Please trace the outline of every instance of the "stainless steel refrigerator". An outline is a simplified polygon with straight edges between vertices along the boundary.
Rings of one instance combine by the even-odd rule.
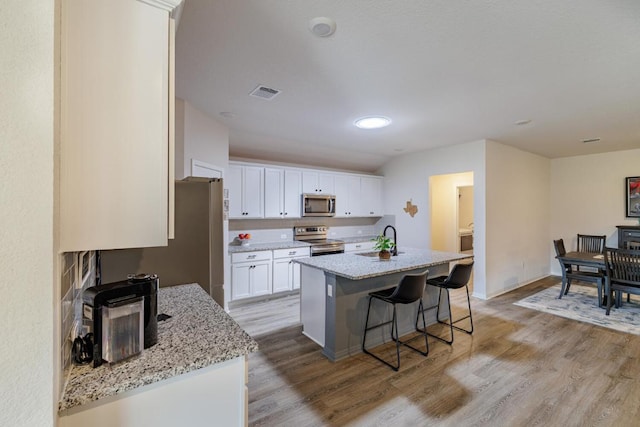
[[[175,183],[175,239],[170,239],[167,247],[158,247],[104,251],[100,252],[101,270],[101,283],[107,283],[122,280],[130,273],[155,273],[159,276],[160,287],[189,283],[199,283],[213,298],[217,303],[224,307],[224,267],[223,186],[222,179],[190,177]]]

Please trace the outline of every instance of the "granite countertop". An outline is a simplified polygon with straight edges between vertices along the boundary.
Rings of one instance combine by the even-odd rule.
[[[245,246],[240,245],[236,245],[230,244],[228,247],[228,254],[236,253],[253,251],[270,250],[285,249],[305,247],[309,247],[311,245],[306,242],[289,240],[291,241],[270,242],[258,243],[251,243]]]
[[[215,364],[236,358],[258,350],[258,345],[197,283],[158,289],[158,313],[170,314],[170,319],[158,322],[158,340],[157,344],[128,360],[112,365],[104,364],[96,368],[91,365],[73,366],[58,406],[59,411],[117,394]]]
[[[339,254],[316,257],[293,259],[297,263],[319,269],[353,280],[359,280],[399,272],[443,264],[453,261],[473,258],[472,255],[400,247],[398,256],[393,257],[389,260],[381,260],[376,256],[364,256],[352,253]]]
[[[342,238],[338,238],[338,239],[343,241],[348,244],[349,243],[354,243],[367,242],[372,240],[376,238],[378,236],[373,235],[370,235],[366,236],[359,236]]]

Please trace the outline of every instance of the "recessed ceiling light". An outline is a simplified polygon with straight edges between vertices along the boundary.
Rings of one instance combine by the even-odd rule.
[[[354,123],[358,128],[365,129],[376,129],[388,126],[391,122],[391,119],[383,116],[367,116],[369,117],[358,118]]]
[[[221,112],[219,113],[222,117],[230,119],[235,118],[236,116],[234,113],[225,111],[226,112]]]
[[[521,126],[524,125],[531,123],[531,121],[530,119],[526,119],[524,120],[519,120],[515,122],[515,125]]]
[[[315,35],[319,37],[329,37],[334,33],[336,29],[336,25],[335,21],[330,18],[326,17],[317,17],[312,19],[309,23],[309,28],[311,32]]]
[[[586,139],[582,140],[582,143],[588,144],[592,143],[596,143],[601,141],[601,138],[589,138],[591,139]]]

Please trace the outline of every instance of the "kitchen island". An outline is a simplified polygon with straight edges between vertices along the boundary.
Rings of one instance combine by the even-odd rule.
[[[335,361],[361,352],[362,338],[370,292],[395,286],[405,274],[416,274],[429,270],[428,278],[448,274],[450,262],[472,259],[472,255],[408,248],[401,248],[398,255],[387,261],[379,260],[375,253],[359,254],[348,253],[297,259],[294,261],[301,264],[301,319],[304,334],[322,347],[322,352],[328,359]],[[401,306],[398,311],[398,328],[401,336],[414,330],[417,311],[417,303],[409,306]],[[390,340],[390,328],[387,326],[367,335],[367,347],[378,345]],[[371,308],[371,323],[390,319],[390,308],[388,304],[374,304]],[[433,305],[437,302],[438,290],[427,286],[423,299],[424,307]],[[435,322],[435,309],[425,313],[428,324]]]
[[[246,356],[258,350],[258,345],[197,283],[158,289],[158,312],[172,316],[167,320],[158,322],[158,343],[132,358],[112,365],[105,364],[93,369],[92,365],[73,366],[59,404],[59,425],[63,427],[84,425],[101,426],[132,426],[145,425],[164,426],[187,425],[246,425],[247,415],[247,373]]]

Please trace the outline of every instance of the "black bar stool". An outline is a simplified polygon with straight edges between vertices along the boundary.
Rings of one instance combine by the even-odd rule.
[[[382,362],[397,372],[400,367],[400,345],[402,344],[424,356],[428,356],[429,350],[428,343],[422,298],[426,282],[428,271],[423,272],[425,273],[413,275],[405,275],[396,287],[370,293],[366,320],[362,345],[362,351]],[[424,330],[417,329],[418,319],[416,319],[416,330],[424,336],[426,345],[426,351],[424,352],[408,344],[408,342],[418,337],[413,337],[406,341],[401,341],[398,336],[398,325],[396,309],[396,304],[410,304],[416,301],[419,301],[418,316],[422,312],[423,324]],[[367,350],[365,346],[367,331],[380,327],[391,322],[391,339],[396,343],[397,365],[395,366]],[[393,313],[392,320],[371,326],[368,325],[371,303],[373,299],[377,299],[393,305]]]
[[[438,304],[423,309],[426,310],[437,308],[436,317],[438,322],[449,326],[451,338],[450,340],[428,333],[428,335],[450,345],[452,344],[454,339],[453,332],[454,328],[469,334],[473,334],[473,325],[468,285],[474,263],[455,264],[448,276],[441,276],[427,280],[427,285],[435,286],[439,288],[438,299]],[[450,297],[449,293],[450,289],[457,289],[465,287],[466,291],[468,306],[468,312],[469,314],[454,321],[451,311]],[[443,288],[446,292],[447,296],[447,303],[449,315],[449,322],[442,321],[439,316],[441,295]],[[470,330],[464,329],[453,324],[469,318],[471,326]],[[418,318],[416,318],[416,329],[418,329]],[[424,321],[424,312],[423,314],[423,323]]]

